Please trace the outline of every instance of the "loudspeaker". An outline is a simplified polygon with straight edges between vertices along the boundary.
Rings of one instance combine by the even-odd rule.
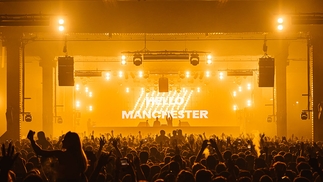
[[[58,78],[59,86],[74,86],[74,58],[72,57],[58,57]]]
[[[261,87],[274,87],[274,83],[275,69],[275,62],[274,58],[267,57],[269,58],[259,58],[259,75],[258,86]]]
[[[162,77],[160,78],[159,79],[159,92],[168,92],[168,78]]]

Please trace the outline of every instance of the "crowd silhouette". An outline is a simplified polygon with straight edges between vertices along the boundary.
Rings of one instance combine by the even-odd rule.
[[[117,135],[112,131],[95,137],[93,132],[88,136],[81,138],[77,133],[69,132],[57,138],[46,138],[45,133],[40,130],[37,134],[37,140],[34,139],[35,131],[29,131],[27,138],[20,141],[8,141],[2,144],[1,148],[0,169],[0,182],[6,182],[117,182],[227,182],[306,182],[320,182],[322,174],[323,152],[321,142],[314,142],[293,136],[289,138],[283,137],[269,137],[264,134],[256,135],[246,135],[242,134],[238,137],[234,137],[224,134],[220,136],[213,135],[207,136],[203,133],[198,135],[194,134],[185,134],[180,130],[175,130],[169,135],[162,129],[159,134],[155,135],[142,136],[140,132],[136,135],[122,136],[121,134]]]

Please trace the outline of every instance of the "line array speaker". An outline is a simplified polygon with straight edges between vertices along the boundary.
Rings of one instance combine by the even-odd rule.
[[[274,58],[266,57],[268,58],[259,58],[259,75],[258,86],[261,87],[274,87],[274,83],[275,69],[275,62]]]
[[[72,57],[58,57],[58,80],[59,86],[74,86],[74,58]]]

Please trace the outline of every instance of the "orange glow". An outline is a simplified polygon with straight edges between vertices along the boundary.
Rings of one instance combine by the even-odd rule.
[[[121,71],[120,70],[118,74],[120,78],[123,77],[123,72]]]
[[[76,101],[76,106],[78,109],[81,105],[80,101]]]
[[[282,25],[278,25],[277,28],[279,30],[283,30],[284,28],[284,26]]]
[[[219,78],[221,81],[224,77],[224,73],[223,72],[219,72]]]
[[[58,29],[61,33],[62,32],[65,30],[65,27],[61,25],[58,27]]]
[[[206,77],[210,77],[210,72],[208,71],[206,71]]]
[[[64,18],[63,20],[62,18],[58,20],[58,24],[61,25],[63,25],[65,23]]]
[[[190,72],[188,70],[186,73],[186,78],[189,78],[190,76]]]
[[[121,57],[121,64],[124,65],[126,64],[126,57],[127,56],[123,55]]]
[[[75,87],[76,90],[79,90],[80,88],[79,84],[76,84]]]
[[[247,100],[247,105],[248,107],[251,106],[251,100]]]
[[[280,16],[277,20],[277,23],[282,24],[284,21],[285,20],[281,17]]]
[[[247,85],[247,89],[250,90],[251,88],[251,84],[249,82]]]
[[[108,80],[110,80],[111,76],[110,73],[106,73],[105,75],[105,79]]]

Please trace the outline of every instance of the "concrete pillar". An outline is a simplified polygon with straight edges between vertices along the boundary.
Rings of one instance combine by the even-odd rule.
[[[313,46],[313,119],[313,127],[314,141],[322,141],[323,139],[323,131],[322,133],[323,125],[323,110],[321,112],[319,106],[321,105],[323,108],[323,38],[322,31],[316,31],[318,32],[313,32],[311,33],[311,37],[312,37],[310,41]],[[321,117],[319,117],[319,113],[321,113],[322,115]]]
[[[54,115],[54,72],[55,66],[54,57],[46,56],[41,56],[40,65],[42,68],[42,115],[43,131],[45,132],[46,136],[53,136],[53,121],[55,120]]]
[[[286,72],[288,53],[289,43],[286,41],[282,40],[278,42],[277,47],[278,52],[275,53],[275,71],[276,79],[275,77],[276,83],[276,94],[277,114],[276,112],[277,120],[277,133],[278,137],[287,136],[287,95],[286,76]]]
[[[21,105],[22,101],[22,70],[21,47],[21,39],[22,33],[15,31],[9,31],[7,32],[3,32],[3,46],[5,46],[7,50],[7,91],[6,89],[7,95],[7,109],[6,113],[7,123],[7,131],[1,136],[1,140],[10,139],[14,141],[16,140],[20,140],[20,123],[22,115],[21,113],[22,109]]]

